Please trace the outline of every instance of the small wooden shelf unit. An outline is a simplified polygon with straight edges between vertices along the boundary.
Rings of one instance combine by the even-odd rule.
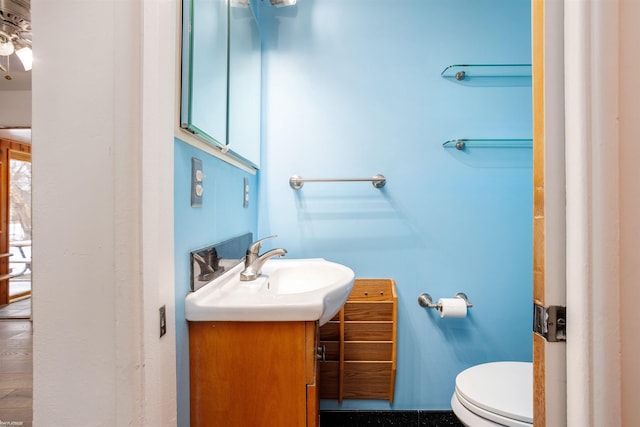
[[[325,348],[325,359],[319,362],[320,370],[319,392],[322,399],[337,399],[341,402],[345,399],[385,399],[393,403],[396,371],[397,315],[397,297],[394,279],[356,279],[351,294],[344,306],[334,318],[320,328],[320,346]]]

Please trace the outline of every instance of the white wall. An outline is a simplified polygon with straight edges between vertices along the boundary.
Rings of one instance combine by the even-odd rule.
[[[620,318],[613,313],[620,313],[620,293],[624,287],[620,272],[621,250],[620,246],[621,188],[619,179],[620,129],[619,119],[620,99],[618,76],[619,66],[618,2],[604,2],[597,0],[587,0],[576,2],[565,2],[565,70],[580,70],[580,73],[565,73],[567,218],[567,385],[567,421],[570,426],[616,426],[621,424],[620,351],[621,347]]]
[[[568,76],[567,85],[577,89],[567,93],[567,101],[573,104],[566,110],[575,119],[567,122],[567,141],[573,135],[573,150],[568,149],[567,168],[575,171],[573,186],[567,187],[568,227],[577,224],[582,233],[568,233],[567,247],[576,249],[577,257],[569,257],[568,270],[581,271],[578,278],[568,274],[568,350],[573,346],[576,352],[568,351],[568,425],[587,426],[635,426],[640,415],[637,399],[640,388],[640,369],[636,361],[640,346],[639,314],[636,301],[640,298],[640,266],[638,262],[640,223],[640,199],[637,184],[640,180],[640,148],[637,143],[640,133],[637,117],[640,110],[640,89],[629,76],[640,64],[640,54],[636,46],[640,32],[634,20],[640,13],[640,4],[635,0],[605,1],[591,0],[579,2],[565,2],[566,31],[571,37],[567,40],[567,69],[581,70],[574,86],[574,75]],[[570,312],[580,314],[571,319]]]
[[[33,73],[33,236],[34,388],[34,426],[64,425],[68,426],[175,425],[175,352],[173,288],[173,77],[175,1],[81,1],[50,0],[32,2],[35,63]],[[158,307],[167,304],[169,333],[159,339]],[[84,36],[74,39],[73,49],[69,49],[69,28]]]
[[[31,110],[32,106],[31,99],[31,91],[2,91],[2,102],[0,102],[0,126],[5,127],[31,127]]]

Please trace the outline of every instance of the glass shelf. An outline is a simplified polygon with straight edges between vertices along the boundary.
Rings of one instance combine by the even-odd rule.
[[[463,150],[469,148],[525,148],[532,149],[532,139],[456,139],[447,141],[442,145],[446,148],[455,148],[459,150]]]
[[[442,71],[441,76],[456,83],[473,86],[531,86],[531,64],[469,64],[467,65],[450,65]]]
[[[446,141],[443,146],[450,155],[459,161],[472,167],[503,168],[530,168],[532,165],[532,139],[468,139],[463,138]]]

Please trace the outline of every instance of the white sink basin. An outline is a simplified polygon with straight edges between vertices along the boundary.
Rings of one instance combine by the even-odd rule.
[[[240,281],[239,275],[245,266],[241,264],[186,297],[185,306],[186,318],[190,321],[313,321],[318,320],[321,325],[331,319],[340,309],[347,299],[353,286],[354,272],[345,266],[319,258],[315,259],[271,259],[264,264],[261,275],[254,281]]]

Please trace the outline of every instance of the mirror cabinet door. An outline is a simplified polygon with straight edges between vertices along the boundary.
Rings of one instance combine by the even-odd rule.
[[[229,45],[229,80],[228,143],[231,152],[249,162],[253,167],[259,167],[260,157],[261,84],[261,39],[258,25],[255,17],[250,7],[233,7],[233,1],[229,17],[230,34]]]
[[[227,142],[227,123],[228,19],[228,4],[226,0],[185,0],[183,7],[183,38],[181,126],[217,146],[225,146]]]

